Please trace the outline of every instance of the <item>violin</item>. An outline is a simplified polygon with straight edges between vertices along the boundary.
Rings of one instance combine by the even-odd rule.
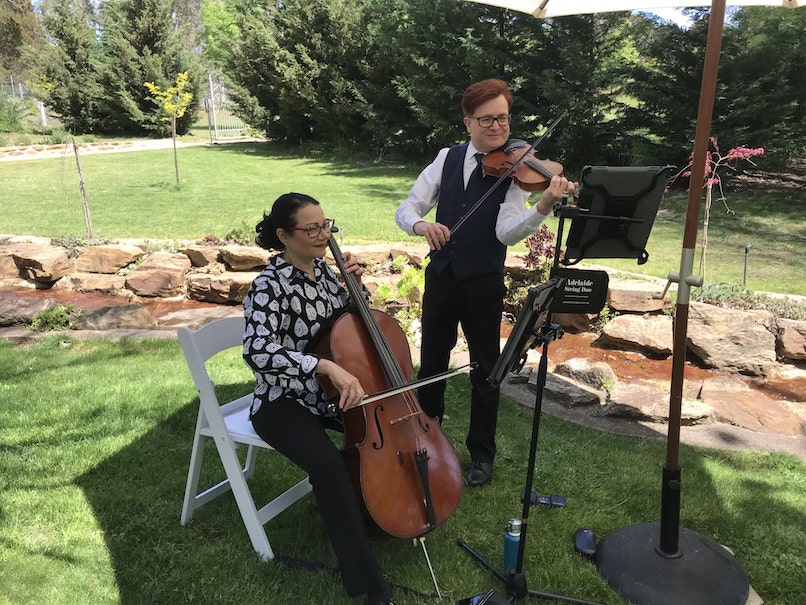
[[[413,369],[410,349],[405,333],[393,317],[377,309],[371,309],[355,276],[345,270],[344,259],[332,235],[328,244],[353,301],[349,312],[341,315],[315,345],[315,352],[333,361],[358,378],[367,393],[380,393],[379,398],[369,398],[359,406],[341,411],[344,428],[343,456],[370,533],[406,538],[419,538],[446,520],[458,506],[462,491],[462,471],[457,455],[437,421],[423,412],[410,386]],[[327,395],[329,387],[323,382]]]
[[[549,185],[553,176],[563,174],[563,166],[555,161],[538,159],[528,143],[521,140],[513,139],[500,149],[486,154],[482,159],[482,168],[485,174],[498,178],[508,173],[515,182],[521,189],[531,192],[545,190]],[[509,172],[516,163],[514,170]]]
[[[498,186],[520,169],[522,164],[528,160],[531,167],[527,166],[526,170],[542,175],[539,179],[527,172],[522,172],[519,179],[514,179],[519,183],[526,183],[525,190],[530,191],[543,190],[547,189],[552,177],[556,174],[562,174],[562,166],[558,163],[539,160],[534,157],[533,151],[554,129],[564,118],[566,114],[561,114],[531,146],[520,140],[513,140],[500,150],[486,154],[482,160],[482,169],[484,173],[494,175],[498,179],[450,229],[452,236],[489,197]],[[448,246],[428,252],[430,257],[441,250],[448,250]],[[542,185],[534,189],[526,189],[526,187],[536,187],[538,180]]]

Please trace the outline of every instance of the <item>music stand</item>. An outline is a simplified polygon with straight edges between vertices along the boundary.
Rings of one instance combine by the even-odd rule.
[[[599,605],[593,602],[528,589],[523,567],[524,558],[543,396],[547,376],[549,343],[562,336],[562,329],[551,321],[552,312],[597,313],[604,307],[609,280],[606,272],[575,269],[560,266],[560,248],[565,220],[572,218],[563,264],[574,265],[587,256],[599,258],[635,258],[640,265],[649,258],[645,246],[672,167],[597,167],[585,166],[582,173],[578,207],[565,204],[555,205],[554,214],[559,217],[557,240],[550,278],[545,284],[529,287],[527,298],[504,348],[488,378],[489,384],[498,387],[508,373],[522,368],[529,350],[543,344],[537,375],[531,440],[523,500],[521,535],[518,547],[516,568],[504,574],[493,566],[463,540],[458,538],[457,543],[505,584],[509,603],[526,596],[563,601],[583,605]],[[505,602],[491,591],[479,603]]]
[[[644,264],[649,256],[645,247],[664,193],[672,167],[644,166],[636,167],[584,166],[580,176],[580,189],[577,206],[566,206],[568,218],[585,218],[572,223],[566,243],[566,250],[562,265],[574,265],[584,258],[635,258],[639,264]]]
[[[461,538],[456,543],[505,584],[509,601],[491,591],[481,600],[467,600],[468,603],[511,603],[520,598],[527,596],[563,601],[580,605],[601,605],[597,603],[565,596],[528,589],[523,569],[523,563],[528,530],[528,520],[530,507],[543,395],[547,372],[548,344],[563,334],[559,326],[550,322],[552,308],[559,300],[559,295],[567,282],[566,277],[553,277],[544,284],[530,287],[526,301],[517,319],[513,330],[488,379],[491,386],[498,387],[509,372],[518,370],[523,366],[529,350],[539,345],[543,346],[538,373],[532,431],[523,502],[521,532],[515,569],[506,570],[506,575],[494,567]]]

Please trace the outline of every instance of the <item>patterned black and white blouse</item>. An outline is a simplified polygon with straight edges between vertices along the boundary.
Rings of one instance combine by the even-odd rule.
[[[315,340],[321,328],[333,316],[342,313],[349,303],[349,295],[334,272],[323,259],[314,259],[315,281],[305,272],[298,269],[286,261],[278,254],[269,259],[268,265],[254,280],[243,301],[246,324],[244,338],[243,357],[247,365],[253,370],[257,383],[253,396],[250,414],[254,414],[262,406],[283,397],[294,398],[316,415],[337,416],[337,412],[328,409],[323,389],[313,373],[320,356],[303,352]]]

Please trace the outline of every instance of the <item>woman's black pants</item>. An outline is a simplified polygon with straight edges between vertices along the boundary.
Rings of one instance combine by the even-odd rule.
[[[325,430],[327,420],[311,413],[296,400],[282,398],[261,406],[251,419],[255,430],[262,439],[308,474],[321,519],[335,553],[347,594],[353,597],[372,591],[384,590],[385,582],[373,552],[359,505],[343,456]]]

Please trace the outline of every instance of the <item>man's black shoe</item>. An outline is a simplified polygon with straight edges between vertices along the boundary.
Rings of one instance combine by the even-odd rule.
[[[475,487],[480,487],[489,483],[492,479],[493,467],[493,463],[479,462],[473,461],[470,467],[465,474],[465,481],[468,486]]]

